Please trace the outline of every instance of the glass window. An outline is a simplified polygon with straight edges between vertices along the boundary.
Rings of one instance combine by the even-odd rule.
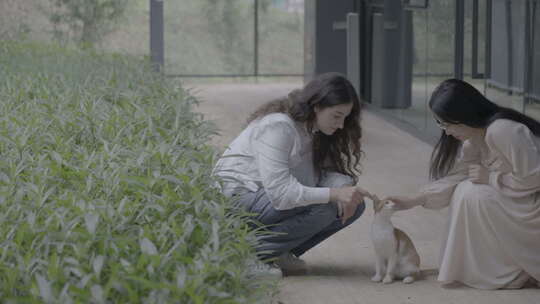
[[[164,69],[167,74],[205,74],[214,75],[218,74],[235,75],[254,74],[254,0],[230,0],[226,1],[204,0],[176,0],[178,1],[165,2],[164,17],[165,60]]]

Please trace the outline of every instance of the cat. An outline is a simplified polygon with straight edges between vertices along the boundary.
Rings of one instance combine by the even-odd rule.
[[[386,284],[391,283],[396,279],[403,279],[403,283],[413,283],[420,273],[420,258],[416,249],[410,238],[402,231],[394,227],[391,221],[392,214],[398,209],[393,202],[386,200],[380,200],[376,196],[372,196],[375,215],[371,227],[371,237],[375,252],[376,258],[376,272],[371,281],[377,282],[381,281]]]

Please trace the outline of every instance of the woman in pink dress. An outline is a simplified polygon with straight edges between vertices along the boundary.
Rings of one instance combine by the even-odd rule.
[[[412,196],[393,196],[387,198],[408,209],[418,205],[434,209],[449,207],[448,229],[443,237],[438,280],[444,283],[460,282],[471,287],[483,289],[521,288],[530,283],[538,284],[540,275],[540,122],[511,109],[498,106],[490,101],[471,85],[461,80],[449,79],[440,84],[431,97],[429,105],[435,119],[443,131],[431,157],[430,176],[434,181],[422,188],[420,194]]]

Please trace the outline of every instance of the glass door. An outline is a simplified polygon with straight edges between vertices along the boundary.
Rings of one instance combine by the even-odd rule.
[[[485,93],[486,87],[485,75],[486,73],[486,23],[488,19],[487,0],[464,0],[463,25],[464,29],[463,34],[463,42],[464,52],[463,71],[464,69],[463,79],[477,88],[481,92]]]
[[[438,137],[440,130],[435,124],[428,106],[429,99],[436,86],[446,79],[454,77],[455,57],[455,36],[456,0],[439,0],[435,1],[423,0],[401,0],[404,4],[403,9],[411,14],[412,21],[411,32],[412,54],[411,52],[412,70],[411,93],[411,107],[404,109],[393,110],[399,119],[412,125],[430,138]]]
[[[528,49],[526,61],[530,64],[525,65],[530,69],[527,71],[528,77],[528,83],[526,87],[526,94],[524,102],[525,113],[530,116],[540,121],[540,1],[536,0],[528,2],[528,14],[525,15],[528,19],[529,30],[527,34],[529,43],[525,44]]]
[[[456,20],[456,0],[440,0],[438,1],[430,1],[428,10],[427,21],[428,40],[427,51],[427,69],[426,86],[427,96],[425,101],[426,113],[426,125],[425,132],[431,136],[439,136],[441,131],[437,126],[434,121],[428,107],[429,98],[434,90],[440,83],[446,79],[454,77],[455,62],[456,58],[455,49],[456,28],[455,24]]]
[[[485,93],[488,98],[499,105],[515,109],[520,112],[523,112],[525,108],[524,97],[525,73],[525,46],[528,40],[525,35],[526,29],[527,1],[485,0],[486,6],[486,23],[487,27],[486,31],[487,35],[486,39],[487,43],[485,50],[485,62],[486,66],[485,85]]]
[[[411,91],[411,98],[410,107],[398,110],[400,119],[411,124],[419,130],[425,130],[427,121],[427,112],[426,103],[428,96],[429,54],[429,45],[431,37],[429,31],[429,2],[417,0],[415,1],[403,1],[404,15],[412,20],[407,24],[409,28],[407,32],[411,32],[406,39],[410,39],[410,52],[405,56],[409,56],[412,66]]]

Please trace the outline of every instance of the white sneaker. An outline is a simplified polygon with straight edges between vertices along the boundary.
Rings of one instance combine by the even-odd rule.
[[[305,261],[297,257],[293,254],[289,252],[288,252],[279,256],[275,262],[279,268],[280,267],[283,271],[290,272],[294,272],[305,271],[307,266]]]
[[[282,270],[273,263],[269,264],[264,263],[259,261],[253,261],[248,263],[248,271],[249,275],[254,277],[261,278],[265,278],[273,280],[280,280],[283,276]]]

